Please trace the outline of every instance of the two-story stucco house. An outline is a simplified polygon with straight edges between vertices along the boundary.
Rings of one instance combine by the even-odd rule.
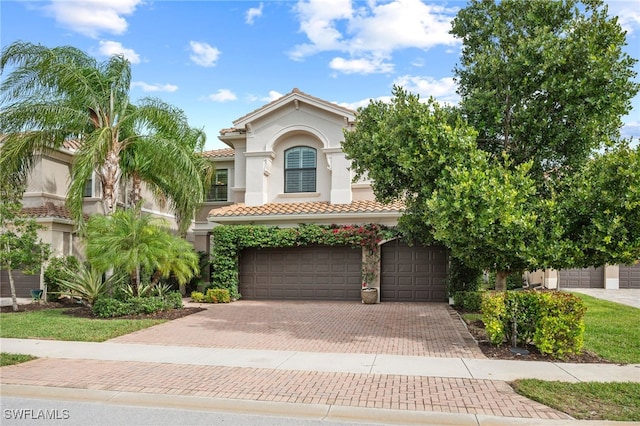
[[[232,128],[222,130],[219,139],[230,148],[206,152],[207,156],[217,165],[218,177],[207,203],[198,216],[194,228],[196,248],[208,252],[210,230],[217,225],[261,224],[285,227],[305,223],[332,224],[353,224],[376,223],[394,226],[401,214],[401,204],[384,205],[376,202],[369,181],[353,182],[349,163],[341,149],[343,132],[355,125],[355,112],[294,89],[282,97],[234,121]],[[357,288],[360,254],[349,249],[315,248],[248,250],[241,256],[240,273],[240,290],[245,298],[359,298]],[[443,301],[446,295],[444,282],[447,272],[447,253],[440,247],[409,247],[396,240],[382,245],[380,292],[382,301]],[[531,283],[543,283],[548,288],[596,287],[603,288],[640,288],[640,264],[633,266],[613,265],[599,268],[539,271],[530,275]],[[345,291],[341,286],[353,286],[353,291]],[[315,291],[306,291],[307,286],[313,286]],[[340,275],[354,275],[343,279]]]
[[[355,112],[294,89],[282,97],[234,121],[233,128],[222,130],[219,138],[231,148],[205,153],[215,162],[219,177],[212,191],[211,201],[198,217],[194,227],[196,249],[209,251],[211,228],[220,225],[257,224],[287,227],[304,223],[354,225],[372,223],[394,226],[403,211],[400,203],[385,205],[376,201],[369,182],[363,181],[354,183],[349,161],[341,148],[344,130],[354,126]],[[241,254],[239,291],[246,299],[360,299],[362,250],[346,247],[329,247],[315,246],[277,249],[248,249]],[[442,247],[410,246],[395,240],[381,245],[380,297],[382,301],[445,301],[449,253]]]

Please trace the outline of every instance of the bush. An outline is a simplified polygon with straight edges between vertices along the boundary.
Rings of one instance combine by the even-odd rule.
[[[92,310],[95,315],[101,318],[109,318],[130,315],[131,309],[130,305],[126,302],[118,299],[105,297],[97,300],[92,307]]]
[[[63,277],[58,280],[59,287],[62,294],[72,297],[79,297],[89,305],[93,305],[96,300],[107,293],[108,290],[111,286],[116,284],[120,277],[116,275],[113,275],[104,281],[103,277],[103,273],[86,264],[82,264],[77,270],[62,268],[61,273]]]
[[[566,293],[541,293],[540,321],[533,337],[536,347],[543,353],[548,353],[561,358],[566,355],[580,353],[584,342],[584,316],[586,309],[582,300],[577,296]]]
[[[466,265],[460,260],[452,256],[450,263],[449,275],[447,280],[448,294],[454,297],[456,292],[472,292],[477,291],[481,283],[482,273],[482,269],[473,268]]]
[[[169,306],[173,309],[179,309],[183,308],[183,304],[182,295],[179,291],[174,291],[160,297],[163,297],[168,306]]]
[[[562,358],[569,354],[579,353],[582,349],[584,334],[584,323],[583,319],[586,309],[581,299],[573,295],[559,292],[512,291],[501,293],[493,293],[484,298],[482,302],[483,321],[488,338],[495,345],[502,344],[506,339],[509,343],[513,338],[513,325],[514,319],[516,324],[516,345],[522,345],[533,343],[541,353],[549,354],[558,358]]]
[[[191,294],[191,298],[193,302],[199,303],[204,302],[204,293],[197,291],[193,291]]]
[[[60,280],[67,278],[67,271],[77,272],[80,266],[79,260],[73,256],[67,256],[65,257],[57,257],[51,258],[47,267],[44,272],[44,279],[47,289],[48,299],[53,300],[59,296],[60,292]]]
[[[208,303],[230,303],[230,294],[228,289],[216,288],[208,288],[204,297],[204,301]]]
[[[453,293],[454,306],[455,306],[467,312],[480,312],[482,303],[483,296],[486,292],[474,291],[460,291]]]
[[[173,292],[164,297],[152,296],[154,297],[133,297],[123,300],[112,298],[101,298],[97,300],[93,306],[93,313],[97,316],[103,318],[108,318],[131,315],[145,314],[149,314],[160,311],[182,308],[182,298],[180,292]]]

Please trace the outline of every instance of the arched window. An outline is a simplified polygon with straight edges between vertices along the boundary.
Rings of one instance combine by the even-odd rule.
[[[316,150],[313,148],[301,146],[291,148],[285,151],[285,193],[308,192],[316,192]]]

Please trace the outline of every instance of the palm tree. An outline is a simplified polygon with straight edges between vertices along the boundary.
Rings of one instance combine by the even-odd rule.
[[[165,227],[165,222],[147,215],[140,215],[138,208],[124,210],[118,210],[110,216],[96,215],[91,217],[87,224],[86,241],[86,252],[89,262],[99,270],[104,271],[111,269],[120,270],[129,274],[134,292],[137,296],[141,271],[155,272],[160,271],[158,276],[167,276],[173,272],[180,280],[185,282],[198,273],[198,255],[187,241],[177,236],[172,235]]]
[[[180,138],[198,133],[190,128],[182,111],[157,99],[145,98],[136,105],[130,104],[131,65],[123,56],[113,56],[105,62],[99,62],[76,48],[67,46],[52,48],[19,41],[6,47],[0,55],[0,74],[10,65],[15,68],[1,83],[0,133],[4,138],[0,153],[0,168],[8,178],[24,181],[39,153],[60,148],[66,140],[73,139],[80,141],[80,148],[74,160],[67,204],[77,223],[82,224],[83,187],[94,171],[101,181],[104,214],[113,214],[120,200],[118,186],[123,174],[122,157],[131,149],[146,157],[136,160],[139,164],[162,161],[165,172],[162,176],[152,173],[140,174],[140,178],[149,183],[157,183],[177,208],[194,208],[190,211],[179,210],[178,214],[191,220],[198,200],[188,203],[181,199],[182,194],[192,194],[202,190],[200,198],[204,197],[207,184],[199,157],[193,150],[199,146]],[[170,166],[168,161],[180,161]]]

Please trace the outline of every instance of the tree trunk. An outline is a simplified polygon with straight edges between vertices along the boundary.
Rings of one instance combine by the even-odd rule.
[[[42,296],[40,300],[40,304],[44,300],[46,303],[47,299],[47,286],[44,277],[45,272],[46,268],[48,265],[48,260],[42,262],[40,268],[40,288],[42,291]],[[45,251],[42,247],[41,252],[42,259],[45,259]]]
[[[507,289],[507,277],[509,276],[509,272],[503,271],[497,271],[496,275],[495,290],[498,291],[506,291]]]
[[[105,212],[103,213],[106,215],[110,215],[116,211],[118,195],[117,191],[117,187],[120,177],[119,156],[117,152],[112,151],[107,154],[105,162],[102,168],[102,174],[101,178],[103,187],[103,204]]]
[[[137,206],[142,199],[142,195],[141,190],[142,180],[137,172],[132,173],[132,188],[130,194],[130,206],[133,207]]]
[[[17,298],[16,293],[15,284],[13,276],[13,271],[11,267],[11,263],[10,261],[7,267],[7,273],[9,278],[10,286],[12,301],[12,305],[13,311],[17,311],[18,309]]]

